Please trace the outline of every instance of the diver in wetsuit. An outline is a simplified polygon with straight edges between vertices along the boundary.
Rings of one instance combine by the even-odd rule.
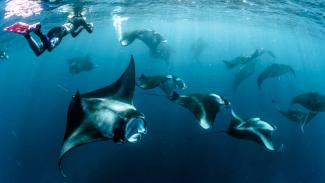
[[[51,29],[46,35],[41,32],[41,25],[42,24],[38,23],[31,25],[25,23],[19,22],[11,26],[4,29],[5,31],[14,32],[19,34],[24,35],[30,46],[34,52],[37,56],[41,55],[46,49],[50,52],[57,46],[59,45],[63,38],[70,33],[74,37],[78,36],[84,28],[89,33],[93,33],[93,23],[86,23],[86,18],[80,13],[74,15],[70,18],[68,18],[67,22],[61,26],[57,26]],[[34,32],[40,39],[42,43],[38,43],[29,33]]]
[[[92,33],[93,29],[93,24],[91,23],[87,23],[85,17],[78,15],[71,18],[69,18],[67,22],[61,26],[59,26],[52,28],[45,36],[41,31],[41,26],[42,25],[38,24],[37,28],[32,31],[40,38],[40,39],[42,43],[41,44],[37,43],[29,33],[25,34],[24,36],[32,49],[37,56],[41,55],[45,50],[52,51],[55,47],[59,45],[63,38],[64,37],[70,33],[73,37],[77,37],[84,28],[88,33]]]

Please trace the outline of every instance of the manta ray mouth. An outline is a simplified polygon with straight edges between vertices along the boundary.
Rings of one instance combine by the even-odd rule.
[[[140,118],[134,118],[130,120],[129,121],[125,128],[125,139],[130,143],[136,143],[140,140],[141,140],[143,135],[146,134],[147,129],[146,131],[145,123],[144,119]]]

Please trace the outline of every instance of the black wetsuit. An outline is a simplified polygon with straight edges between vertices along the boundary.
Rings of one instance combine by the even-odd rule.
[[[41,32],[41,28],[40,28],[33,32],[40,38],[41,42],[40,44],[35,41],[30,34],[26,34],[25,37],[29,44],[32,49],[37,56],[41,55],[45,50],[52,51],[55,47],[59,45],[63,38],[64,37],[70,33],[72,37],[76,37],[85,28],[88,33],[92,33],[93,29],[93,28],[92,24],[86,22],[85,18],[81,16],[74,16],[61,26],[58,26],[53,28],[45,35]]]

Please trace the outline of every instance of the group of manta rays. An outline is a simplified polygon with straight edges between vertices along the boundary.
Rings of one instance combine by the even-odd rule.
[[[76,93],[73,97],[68,110],[66,130],[59,159],[59,169],[65,177],[61,167],[61,163],[64,157],[68,152],[77,147],[92,142],[110,140],[114,142],[122,144],[129,143],[138,143],[147,132],[146,122],[144,114],[138,111],[133,104],[134,91],[136,86],[145,90],[160,88],[168,100],[189,110],[193,115],[203,129],[212,129],[218,112],[222,109],[230,109],[231,118],[228,129],[222,132],[236,138],[251,141],[263,146],[267,149],[272,151],[282,149],[283,145],[276,148],[272,141],[272,134],[277,128],[273,125],[257,117],[249,118],[242,118],[237,115],[231,107],[231,103],[222,96],[214,93],[198,93],[186,95],[182,95],[176,92],[177,89],[184,90],[188,87],[181,78],[173,75],[168,75],[146,76],[143,74],[136,79],[134,56],[131,56],[130,62],[127,68],[120,78],[112,84],[103,88],[84,94]],[[277,105],[277,110],[288,119],[294,122],[299,123],[303,132],[305,124],[309,123],[316,115],[319,112],[325,112],[325,96],[315,92],[309,92],[297,96],[292,99],[292,104],[299,104],[308,110],[297,109],[281,110]],[[121,45],[126,46],[130,44],[136,39],[143,41],[149,48],[152,55],[164,58],[169,57],[168,51],[160,51],[167,48],[165,39],[155,31],[149,30],[136,31],[125,33],[120,41]],[[224,62],[227,68],[232,69],[239,68],[233,83],[233,89],[236,89],[241,82],[253,74],[258,63],[258,58],[263,55],[267,54],[274,58],[274,54],[270,51],[263,49],[257,49],[252,55],[239,57]],[[260,88],[263,82],[269,78],[277,78],[288,73],[295,75],[294,69],[288,65],[280,64],[271,64],[262,71],[258,77],[257,84]],[[75,66],[78,62],[74,61],[70,61]],[[74,72],[79,73],[78,69]],[[165,46],[158,46],[161,44]]]
[[[249,118],[242,118],[237,115],[232,108],[230,101],[215,93],[198,93],[183,95],[177,93],[176,89],[185,90],[187,87],[184,81],[180,78],[173,75],[168,75],[146,76],[142,74],[139,78],[136,78],[134,57],[132,55],[129,65],[119,79],[112,84],[102,88],[87,93],[81,94],[77,90],[70,103],[67,116],[67,124],[59,160],[59,169],[64,176],[61,166],[61,162],[66,154],[76,147],[93,142],[109,140],[122,144],[139,142],[147,132],[146,120],[144,114],[137,110],[133,103],[134,92],[136,86],[145,90],[160,88],[168,100],[183,107],[191,112],[202,128],[207,130],[213,127],[217,113],[224,109],[229,109],[231,116],[228,128],[221,132],[236,138],[254,142],[272,151],[282,149],[282,145],[277,148],[273,145],[272,136],[277,127],[257,117]],[[280,113],[289,119],[300,124],[301,129],[315,117],[318,112],[325,112],[325,96],[315,92],[309,92],[297,96],[292,99],[292,104],[298,104],[304,107],[308,111],[297,109],[281,110],[278,106],[277,108]],[[122,46],[127,46],[137,39],[142,41],[149,49],[152,56],[168,60],[170,55],[170,50],[165,39],[158,33],[152,30],[138,30],[124,33],[120,41]],[[257,49],[252,55],[243,57],[238,57],[232,60],[224,61],[225,66],[230,69],[239,68],[233,83],[233,89],[237,88],[241,82],[250,76],[255,73],[255,68],[258,63],[258,58],[265,54],[275,57],[272,52],[264,49]],[[260,88],[263,82],[269,78],[277,78],[287,73],[291,73],[295,76],[295,71],[290,66],[282,64],[271,64],[258,76],[257,83]],[[87,57],[84,63],[79,63],[76,58],[68,60],[70,73],[76,74],[84,70],[92,70],[93,64],[89,62],[89,57]],[[197,59],[202,50],[202,40],[199,45],[191,48]]]
[[[229,135],[236,138],[251,141],[263,146],[267,149],[272,151],[282,149],[282,145],[277,148],[273,145],[272,136],[277,127],[257,117],[249,118],[245,119],[238,116],[231,108],[231,103],[223,97],[214,93],[198,93],[185,95],[177,94],[176,89],[186,89],[186,84],[182,79],[172,75],[147,76],[143,75],[136,79],[135,66],[133,55],[127,68],[117,81],[112,84],[88,93],[81,94],[77,91],[73,97],[68,110],[67,121],[67,125],[59,161],[59,167],[63,175],[65,176],[61,168],[61,163],[64,156],[70,151],[78,146],[97,141],[111,140],[114,142],[122,144],[129,143],[137,143],[147,131],[145,116],[133,105],[134,90],[136,86],[145,90],[159,88],[165,93],[168,100],[189,110],[193,115],[203,129],[209,129],[213,127],[218,112],[223,108],[231,110],[231,119],[229,123],[229,127],[224,132]],[[294,121],[304,124],[308,122],[319,112],[325,112],[325,96],[318,93],[307,93],[296,96],[292,101],[293,104],[300,104],[311,112],[305,112],[297,110],[279,111],[285,116]]]

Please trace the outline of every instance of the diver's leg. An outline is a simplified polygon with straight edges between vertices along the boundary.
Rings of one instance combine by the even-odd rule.
[[[35,54],[36,56],[40,56],[45,50],[43,45],[38,44],[31,36],[32,35],[27,34],[24,36],[27,41],[28,41],[29,45]]]
[[[35,33],[40,39],[43,44],[43,47],[45,48],[44,51],[46,48],[50,48],[51,46],[51,44],[47,36],[43,34],[40,30],[36,31],[35,32]]]

